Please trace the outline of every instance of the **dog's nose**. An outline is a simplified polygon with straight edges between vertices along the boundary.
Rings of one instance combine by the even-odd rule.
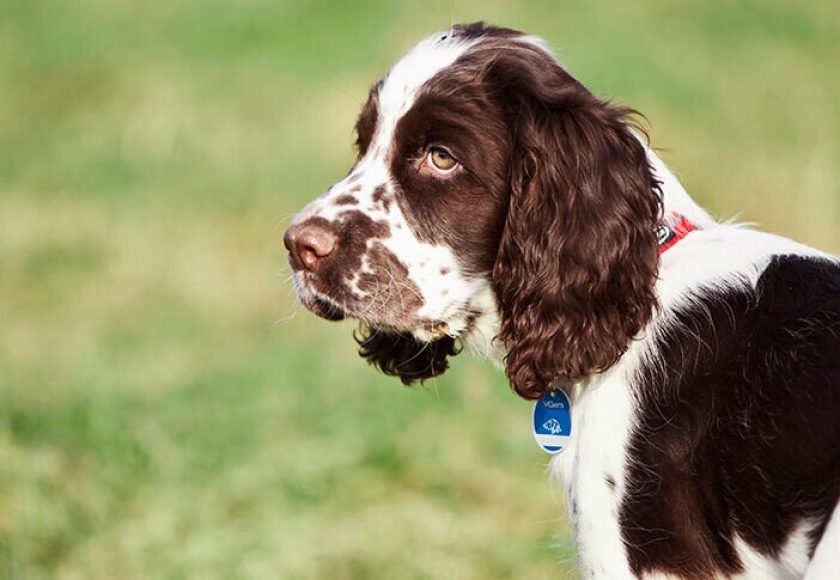
[[[336,234],[323,226],[312,224],[291,226],[284,234],[284,244],[289,253],[291,265],[294,270],[304,269],[310,271],[315,271],[320,261],[331,254],[335,248],[337,239]]]

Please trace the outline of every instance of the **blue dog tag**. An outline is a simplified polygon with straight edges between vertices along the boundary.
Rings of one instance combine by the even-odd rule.
[[[533,412],[533,432],[538,445],[545,451],[552,454],[560,452],[569,444],[572,426],[571,413],[571,405],[568,397],[562,389],[552,388],[541,398],[535,404]]]

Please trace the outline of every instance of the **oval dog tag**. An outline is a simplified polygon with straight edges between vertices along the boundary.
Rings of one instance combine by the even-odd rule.
[[[548,453],[555,454],[561,452],[568,444],[570,440],[572,425],[570,400],[564,391],[558,388],[552,388],[541,398],[535,403],[533,411],[533,428],[534,436],[539,446]]]

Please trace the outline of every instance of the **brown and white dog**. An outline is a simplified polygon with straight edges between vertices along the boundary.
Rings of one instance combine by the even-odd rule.
[[[458,343],[503,365],[514,391],[535,400],[558,382],[570,392],[575,429],[569,447],[552,460],[552,472],[564,481],[583,575],[600,578],[665,577],[840,577],[840,377],[840,261],[787,239],[716,221],[697,205],[631,125],[631,112],[595,97],[563,68],[539,38],[480,24],[453,27],[419,42],[372,90],[357,122],[358,159],[348,175],[298,214],[285,236],[298,297],[315,315],[334,320],[350,316],[361,320],[361,355],[407,384],[443,373]],[[676,244],[657,236],[674,217],[688,227]]]

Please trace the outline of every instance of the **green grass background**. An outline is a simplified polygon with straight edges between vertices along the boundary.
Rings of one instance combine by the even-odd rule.
[[[545,481],[546,458],[531,442],[528,405],[511,395],[501,374],[465,355],[455,359],[449,375],[411,391],[367,368],[355,354],[351,323],[328,324],[295,306],[280,238],[284,226],[296,210],[345,172],[351,160],[352,123],[369,86],[412,42],[455,21],[482,19],[543,35],[573,72],[597,92],[645,112],[654,142],[696,198],[719,216],[741,218],[834,252],[840,251],[840,16],[836,1],[522,2],[211,0],[0,0],[0,578],[302,578],[574,578],[574,555],[558,491]]]

